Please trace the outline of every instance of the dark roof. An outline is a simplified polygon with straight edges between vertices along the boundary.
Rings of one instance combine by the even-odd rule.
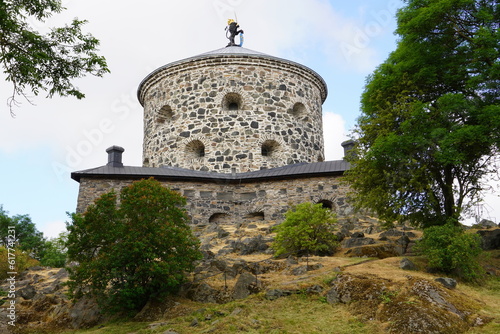
[[[289,165],[281,167],[242,173],[228,173],[206,172],[174,167],[136,167],[132,166],[114,167],[107,165],[75,172],[71,173],[71,178],[79,182],[82,177],[111,178],[118,178],[137,179],[149,177],[154,177],[160,179],[180,180],[189,181],[209,181],[216,182],[220,181],[233,182],[247,182],[260,181],[274,179],[282,179],[315,177],[331,175],[342,175],[345,171],[349,169],[349,163],[343,160],[330,161],[313,163],[302,163]]]
[[[324,80],[317,72],[306,66],[296,62],[273,56],[238,46],[231,46],[218,49],[187,58],[169,63],[160,67],[153,71],[144,78],[139,85],[137,92],[137,97],[142,106],[143,102],[141,98],[141,90],[144,84],[152,77],[161,71],[166,70],[177,65],[191,62],[204,59],[224,57],[240,57],[257,58],[273,60],[299,67],[310,73],[318,79],[322,84],[324,88],[324,92],[322,98],[323,102],[326,98],[327,94],[327,86]]]

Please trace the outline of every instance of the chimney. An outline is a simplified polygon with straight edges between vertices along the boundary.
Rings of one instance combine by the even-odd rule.
[[[107,166],[116,167],[123,167],[122,158],[122,153],[124,152],[124,148],[123,148],[119,146],[112,146],[105,150],[108,154],[108,161]]]
[[[344,149],[344,159],[345,159],[352,156],[355,152],[351,150],[353,150],[355,145],[355,141],[353,140],[348,140],[341,143],[341,144]]]

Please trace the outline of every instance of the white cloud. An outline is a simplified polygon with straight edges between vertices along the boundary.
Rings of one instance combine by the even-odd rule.
[[[323,130],[325,149],[325,160],[339,160],[343,158],[344,154],[343,148],[341,145],[342,142],[348,139],[345,133],[345,122],[341,115],[336,114],[331,112],[323,112]]]
[[[64,222],[60,221],[52,221],[54,222],[50,222],[40,225],[39,229],[42,233],[43,232],[44,237],[49,239],[52,238],[57,238],[61,232],[65,232],[66,230],[66,225]]]

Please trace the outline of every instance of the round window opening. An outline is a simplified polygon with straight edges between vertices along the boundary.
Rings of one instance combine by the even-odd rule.
[[[322,206],[325,210],[326,209],[332,210],[333,208],[333,202],[329,200],[321,200],[317,202],[319,203],[317,204],[322,204]]]
[[[303,116],[306,112],[306,108],[305,105],[299,102],[297,104],[296,102],[290,112],[294,117],[299,117]]]
[[[205,156],[205,145],[199,140],[193,140],[186,145],[186,152],[189,157],[194,158],[200,158]]]
[[[166,122],[171,120],[173,117],[173,111],[171,107],[167,105],[166,105],[159,109],[156,117],[156,121],[158,124],[162,124]]]
[[[240,110],[242,105],[242,99],[240,95],[236,93],[229,93],[224,96],[222,103],[222,106],[224,110],[235,111]]]
[[[261,148],[261,152],[262,156],[269,157],[271,157],[275,155],[278,151],[280,147],[279,143],[273,140],[267,140],[263,142]]]

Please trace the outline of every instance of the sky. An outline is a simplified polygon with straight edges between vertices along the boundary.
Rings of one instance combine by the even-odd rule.
[[[101,166],[107,163],[106,148],[115,145],[124,147],[123,161],[125,165],[140,166],[142,159],[143,125],[143,112],[136,96],[138,86],[142,79],[155,69],[169,63],[224,47],[227,43],[224,29],[229,18],[236,18],[246,35],[243,47],[304,64],[320,74],[328,85],[328,96],[323,106],[323,117],[325,140],[325,155],[327,160],[337,160],[343,157],[341,142],[347,139],[360,113],[360,97],[367,77],[396,47],[397,36],[393,33],[396,27],[395,13],[404,3],[400,0],[175,0],[108,1],[86,0],[62,0],[66,10],[44,22],[30,20],[31,26],[45,33],[52,27],[63,26],[76,17],[89,21],[82,29],[100,39],[99,54],[106,58],[111,72],[102,78],[90,76],[73,81],[86,95],[85,99],[54,97],[48,100],[43,93],[32,98],[34,106],[25,101],[14,110],[16,117],[11,117],[6,101],[12,91],[12,86],[0,72],[0,204],[9,215],[28,214],[37,227],[47,237],[55,237],[65,230],[65,222],[69,220],[67,213],[75,212],[79,185],[69,177],[71,172]],[[495,206],[500,207],[499,197],[491,193],[486,199],[485,205],[476,209],[482,217],[496,221]]]

